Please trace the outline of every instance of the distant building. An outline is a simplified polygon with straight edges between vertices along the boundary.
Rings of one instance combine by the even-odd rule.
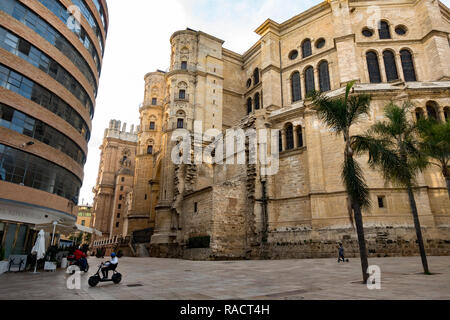
[[[109,128],[105,130],[103,142],[100,148],[101,154],[99,169],[96,185],[93,189],[94,197],[93,211],[94,215],[93,228],[103,233],[102,236],[95,236],[92,241],[99,241],[99,239],[108,239],[120,235],[127,234],[128,227],[127,210],[127,200],[131,193],[133,184],[138,136],[138,129],[132,126],[128,132],[126,122],[121,127],[121,121],[111,120]]]

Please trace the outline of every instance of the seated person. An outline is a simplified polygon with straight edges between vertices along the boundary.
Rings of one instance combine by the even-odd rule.
[[[80,247],[75,250],[74,255],[76,261],[79,262],[80,268],[84,270],[86,267],[87,262],[86,258],[86,254],[85,253],[81,251]]]
[[[118,259],[115,253],[111,253],[111,260],[105,263],[103,269],[102,267],[102,271],[104,279],[108,279],[108,271],[110,270],[114,271],[117,268],[118,264]]]

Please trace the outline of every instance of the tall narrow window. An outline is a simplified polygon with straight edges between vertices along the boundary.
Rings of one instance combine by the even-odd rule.
[[[300,73],[298,72],[294,72],[291,78],[291,82],[292,98],[292,102],[295,102],[301,100],[301,86]]]
[[[254,108],[255,110],[259,110],[260,108],[260,94],[258,93],[256,93],[254,97]]]
[[[254,71],[253,75],[254,81],[254,82],[255,87],[258,83],[259,84],[260,79],[259,70],[257,67]]]
[[[149,128],[151,129],[149,130],[155,130],[155,122],[151,121],[150,124]]]
[[[368,70],[369,74],[369,78],[371,83],[381,83],[381,77],[380,70],[377,53],[370,51],[371,52],[367,52],[366,57]]]
[[[319,77],[320,91],[325,92],[329,91],[331,90],[330,81],[329,70],[329,66],[327,61],[324,61],[319,64]]]
[[[393,52],[386,49],[383,53],[383,57],[385,66],[387,81],[391,81],[399,79],[398,78],[398,73],[395,60],[395,56]]]
[[[248,98],[247,103],[247,112],[249,115],[252,111],[252,99],[250,98]]]
[[[294,149],[294,137],[293,128],[292,124],[288,124],[286,127],[286,150],[290,150]]]
[[[450,109],[449,107],[445,107],[444,110],[444,116],[446,121],[450,121]]]
[[[183,129],[184,127],[184,119],[178,119],[177,122],[177,128],[179,129]]]
[[[296,135],[297,133],[298,146],[296,147],[303,147],[304,145],[303,141],[303,137],[302,126],[298,126],[297,129]]]
[[[314,67],[308,67],[305,71],[305,90],[307,95],[315,90],[314,70],[313,68]]]
[[[437,112],[437,107],[438,107],[436,103],[434,102],[428,102],[426,106],[427,114],[429,119],[433,119],[436,121],[438,121],[439,120]]]
[[[304,58],[308,57],[312,55],[312,51],[311,42],[309,39],[307,39],[303,41],[302,46],[302,57]]]
[[[416,76],[413,59],[411,52],[405,49],[400,51],[402,66],[405,81],[418,81],[416,80]]]
[[[152,153],[153,155],[153,146],[148,146],[147,149],[147,154],[151,155]]]
[[[187,70],[187,61],[182,61],[181,64],[181,69],[183,70]]]
[[[157,105],[157,98],[152,98],[152,105]]]
[[[185,99],[186,97],[186,91],[182,89],[180,90],[179,91],[179,99]]]
[[[389,28],[389,24],[385,21],[380,21],[379,26],[379,38],[382,39],[391,39],[390,31]]]
[[[282,135],[282,131],[279,131],[279,152],[282,152],[283,150],[283,142]]]

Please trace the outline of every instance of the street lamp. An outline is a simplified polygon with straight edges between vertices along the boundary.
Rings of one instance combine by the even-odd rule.
[[[59,222],[55,221],[53,223],[53,231],[51,243],[51,246],[53,246],[54,238],[55,236],[56,226],[58,223]]]

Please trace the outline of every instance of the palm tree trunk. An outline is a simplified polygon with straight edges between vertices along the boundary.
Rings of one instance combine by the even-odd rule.
[[[366,284],[369,276],[367,272],[368,272],[368,258],[364,233],[363,222],[361,210],[360,206],[357,202],[352,200],[354,210],[355,222],[357,231],[358,241],[360,252],[360,256],[363,278],[363,282]]]
[[[419,246],[422,263],[425,275],[426,274],[430,274],[425,250],[423,240],[420,222],[418,217],[418,213],[415,199],[414,194],[412,187],[408,187],[408,194],[411,208],[415,226],[417,238]]]
[[[447,187],[449,197],[450,199],[450,177],[446,177],[446,181]]]

